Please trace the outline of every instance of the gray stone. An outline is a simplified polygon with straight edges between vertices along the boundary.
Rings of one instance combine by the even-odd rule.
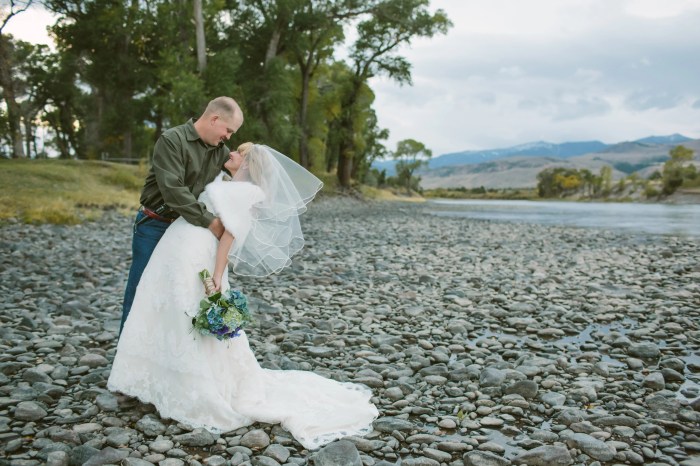
[[[184,460],[173,458],[167,458],[158,462],[158,466],[184,466],[185,464]]]
[[[289,458],[290,454],[289,450],[285,447],[281,445],[277,444],[271,444],[265,449],[263,454],[273,459],[279,463],[286,463],[287,459]]]
[[[429,448],[424,448],[422,452],[426,457],[436,461],[439,463],[447,462],[451,461],[452,457],[450,453],[437,449]]]
[[[149,462],[139,458],[130,457],[126,457],[128,458],[125,458],[121,461],[120,466],[152,466],[152,463]]]
[[[174,436],[172,440],[179,443],[182,445],[196,447],[200,447],[212,445],[216,442],[216,438],[208,431],[202,428],[198,428],[189,433]]]
[[[107,446],[108,445],[116,448],[128,445],[131,439],[131,435],[127,432],[115,432],[108,435],[106,439]]]
[[[428,457],[423,457],[417,456],[415,457],[411,457],[407,458],[402,461],[402,465],[409,466],[440,466],[440,462],[437,461]]]
[[[380,432],[392,433],[395,430],[403,432],[407,432],[412,431],[415,427],[415,425],[409,421],[403,419],[391,417],[382,417],[375,421],[373,425],[374,429]]]
[[[312,457],[314,466],[362,466],[362,462],[358,451],[353,443],[345,440],[341,440],[333,442],[322,448]]]
[[[541,401],[551,406],[563,406],[566,400],[566,396],[563,394],[555,392],[548,392],[540,395]]]
[[[204,459],[203,464],[206,466],[223,466],[227,465],[227,460],[223,457],[219,455],[214,455]]]
[[[390,387],[384,392],[385,396],[391,400],[396,401],[404,398],[404,396],[402,390],[398,387]]]
[[[89,460],[93,456],[99,453],[101,451],[95,448],[86,445],[82,445],[72,449],[69,455],[70,459],[70,466],[81,466]]]
[[[660,395],[654,395],[647,398],[646,403],[650,411],[651,416],[655,419],[667,420],[671,421],[676,419],[680,408],[680,403],[675,399],[670,399]]]
[[[632,356],[643,359],[654,359],[660,357],[660,349],[656,344],[648,342],[643,342],[630,345],[628,349],[628,353]]]
[[[174,448],[174,442],[166,439],[161,439],[150,443],[148,446],[150,451],[157,453],[164,453]]]
[[[94,368],[107,365],[109,362],[105,357],[98,354],[90,353],[80,358],[78,365],[83,366],[87,366],[91,368]]]
[[[531,399],[536,396],[538,391],[538,387],[537,383],[531,380],[521,380],[515,382],[507,387],[504,391],[505,394],[517,394],[521,396],[526,399]]]
[[[568,465],[573,463],[573,460],[567,448],[563,446],[553,445],[544,445],[521,453],[511,460],[516,464],[521,464],[523,463],[532,466],[545,466]]]
[[[661,390],[665,388],[665,383],[664,376],[659,372],[653,372],[646,376],[642,383],[642,386],[654,390]]]
[[[135,428],[144,434],[148,436],[155,437],[162,434],[166,432],[166,427],[159,419],[152,415],[147,415],[142,418],[136,423]]]
[[[43,418],[48,414],[38,403],[31,401],[23,401],[18,404],[15,410],[14,414],[14,418],[19,421],[36,421]]]
[[[110,393],[104,393],[96,396],[96,403],[100,409],[104,411],[113,412],[118,410],[118,401],[116,397]]]
[[[584,433],[575,433],[569,438],[566,439],[567,443],[574,447],[581,449],[584,453],[593,458],[602,461],[610,461],[615,457],[616,451],[614,448],[602,441]]]
[[[271,458],[267,456],[256,456],[251,459],[252,466],[279,466],[280,464],[272,458]]]
[[[46,373],[40,371],[33,368],[31,368],[24,371],[22,375],[22,379],[30,383],[42,382],[49,384],[53,381]]]
[[[353,442],[359,451],[363,452],[368,453],[378,450],[386,444],[380,440],[372,440],[360,437],[350,436],[343,439]]]
[[[466,453],[463,457],[464,466],[507,466],[511,465],[511,461],[507,459],[490,452],[476,450]]]
[[[253,450],[261,450],[267,447],[270,443],[270,437],[264,430],[256,429],[248,432],[241,438],[240,445],[244,446]]]
[[[669,368],[664,368],[660,370],[664,379],[667,383],[669,382],[673,383],[674,382],[683,383],[685,380],[684,376],[676,370]]]
[[[128,456],[128,451],[124,450],[118,450],[111,447],[107,447],[96,454],[90,457],[88,461],[85,462],[83,466],[100,466],[110,464],[116,464]]]
[[[46,462],[46,466],[69,466],[70,462],[70,458],[68,452],[62,451],[53,451],[47,455]]]
[[[330,347],[321,346],[317,347],[310,347],[306,350],[309,355],[315,357],[326,358],[334,356],[337,354],[337,349]]]
[[[506,379],[506,372],[498,369],[490,368],[485,368],[481,373],[479,378],[479,382],[481,387],[500,387],[504,383]]]

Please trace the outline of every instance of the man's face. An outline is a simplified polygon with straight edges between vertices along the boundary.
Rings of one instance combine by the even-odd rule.
[[[236,133],[242,124],[241,117],[225,118],[215,114],[211,119],[207,138],[210,140],[204,141],[208,144],[213,145],[217,145],[220,143],[225,142],[230,138],[232,134]]]

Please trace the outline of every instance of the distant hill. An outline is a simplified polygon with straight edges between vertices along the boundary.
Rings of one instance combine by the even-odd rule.
[[[418,174],[422,177],[421,186],[425,189],[458,187],[475,188],[482,186],[489,188],[520,188],[537,186],[536,175],[542,170],[552,167],[584,168],[596,173],[605,165],[613,167],[613,179],[619,179],[636,171],[641,177],[647,177],[656,170],[661,170],[670,150],[679,143],[674,136],[665,137],[674,142],[658,144],[648,142],[634,141],[608,145],[603,150],[586,154],[568,157],[536,156],[526,156],[522,155],[506,157],[477,164],[465,164],[457,166],[448,166],[424,170]],[[696,140],[684,137],[683,144],[696,152],[696,163],[700,168],[700,139]]]
[[[610,151],[615,152],[628,152],[633,150],[656,147],[668,144],[676,144],[693,140],[679,134],[674,134],[667,136],[650,136],[634,141],[627,141],[609,145],[599,141],[566,142],[557,144],[544,141],[540,141],[517,145],[507,148],[458,152],[445,154],[432,158],[429,162],[428,169],[436,169],[444,167],[478,164],[506,158],[522,156],[527,157],[553,157],[559,159],[566,159],[586,154]],[[394,175],[395,160],[375,161],[372,166],[380,170],[386,169],[388,175]]]
[[[667,136],[652,136],[640,139],[634,142],[652,144],[680,144],[684,142],[691,141],[692,139],[677,133]]]

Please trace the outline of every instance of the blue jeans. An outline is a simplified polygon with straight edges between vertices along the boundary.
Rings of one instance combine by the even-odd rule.
[[[123,302],[122,315],[120,330],[121,333],[130,311],[134,298],[138,284],[145,268],[157,244],[171,223],[163,222],[147,217],[143,222],[139,223],[146,216],[139,211],[134,222],[132,242],[132,260]]]

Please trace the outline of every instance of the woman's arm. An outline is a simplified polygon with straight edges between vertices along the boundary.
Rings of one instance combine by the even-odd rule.
[[[221,291],[221,284],[224,272],[228,263],[228,254],[234,239],[234,237],[227,229],[221,237],[219,243],[216,256],[216,263],[213,275],[213,278],[215,286],[215,292]]]

